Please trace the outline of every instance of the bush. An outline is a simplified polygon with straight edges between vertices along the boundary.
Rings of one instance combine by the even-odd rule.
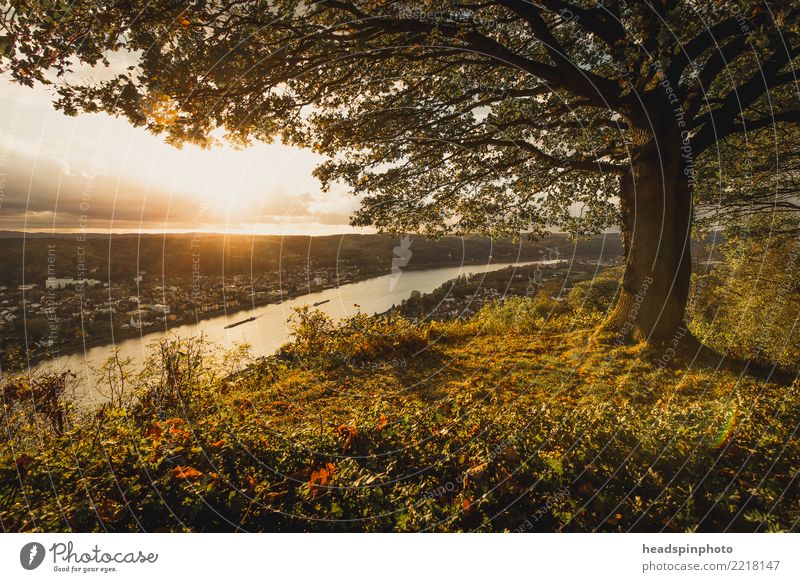
[[[3,415],[7,425],[12,426],[17,422],[23,422],[52,432],[59,435],[64,434],[71,422],[74,408],[75,391],[77,375],[70,370],[57,372],[40,371],[29,374],[20,373],[5,377],[2,383],[2,403]]]
[[[601,316],[606,316],[611,309],[618,294],[622,275],[618,269],[603,270],[597,277],[587,281],[582,281],[573,286],[568,295],[568,302],[571,308],[577,312],[595,313]]]
[[[434,324],[428,323],[414,324],[402,317],[372,316],[360,313],[336,323],[322,312],[305,307],[296,309],[290,321],[294,341],[283,346],[280,351],[281,356],[311,367],[335,367],[348,364],[366,367],[404,365],[408,357],[431,349],[429,345]]]
[[[776,235],[769,237],[757,236],[749,230],[759,226],[758,221],[741,231],[728,232],[725,242],[718,246],[725,260],[706,272],[697,272],[693,276],[687,317],[692,331],[702,342],[720,352],[742,360],[752,360],[765,365],[778,365],[792,369],[800,359],[800,322],[796,319],[800,309],[800,241],[797,236]],[[800,228],[794,223],[776,219],[776,224],[770,224],[773,229],[791,232]]]
[[[547,292],[541,291],[536,295],[532,297],[511,296],[484,306],[473,318],[474,324],[480,333],[489,334],[500,334],[510,331],[526,334],[531,334],[540,330],[553,318],[566,313],[567,309],[563,303],[553,300]]]
[[[471,531],[722,531],[789,530],[796,519],[798,442],[791,437],[800,417],[797,387],[788,388],[716,370],[660,370],[642,360],[632,367],[624,346],[584,352],[576,365],[572,347],[559,338],[535,340],[523,335],[469,336],[441,347],[443,359],[459,363],[448,370],[425,359],[404,370],[402,379],[392,370],[366,370],[340,367],[305,370],[303,365],[263,363],[228,378],[203,366],[183,378],[179,392],[187,407],[171,412],[143,400],[135,414],[126,408],[102,407],[67,425],[63,433],[47,431],[17,446],[0,445],[0,518],[9,531]]]

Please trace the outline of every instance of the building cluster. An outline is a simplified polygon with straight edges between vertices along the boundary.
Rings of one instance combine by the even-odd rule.
[[[70,288],[75,289],[80,289],[90,287],[95,287],[101,285],[101,281],[94,279],[78,279],[70,277],[58,278],[53,276],[47,278],[44,284],[46,290],[58,290]]]
[[[129,281],[108,283],[93,279],[82,279],[49,277],[41,282],[12,286],[0,286],[0,347],[3,352],[12,345],[30,348],[50,348],[110,337],[113,330],[137,330],[192,321],[228,310],[277,302],[309,292],[332,287],[356,280],[359,275],[358,267],[341,265],[337,268],[316,268],[312,266],[256,275],[212,276],[166,279],[140,272]]]

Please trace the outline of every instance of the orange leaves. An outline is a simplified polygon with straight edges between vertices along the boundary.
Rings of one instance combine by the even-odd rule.
[[[559,396],[555,399],[569,406],[573,407],[577,405],[578,401],[574,398],[570,396]]]
[[[195,480],[203,476],[203,473],[193,467],[189,466],[186,467],[178,466],[173,469],[171,473],[171,477],[176,480]]]
[[[191,26],[191,22],[184,17],[182,16],[177,19],[177,21],[178,25],[185,30],[189,30]]]
[[[190,436],[190,432],[185,428],[185,421],[175,416],[174,418],[170,418],[164,421],[164,429],[166,429],[168,435],[174,440],[187,440]]]
[[[248,476],[247,478],[246,476],[246,481],[249,487],[250,491],[255,492],[256,488],[258,484],[258,480],[254,477],[252,476]]]
[[[378,421],[375,426],[376,431],[377,430],[381,430],[387,426],[388,424],[388,419],[386,415],[382,413],[379,417]]]
[[[221,439],[214,442],[210,443],[209,447],[214,448],[220,448],[225,445],[226,441],[223,439]]]
[[[143,438],[147,438],[151,439],[151,462],[156,462],[159,457],[166,450],[174,450],[178,448],[186,446],[192,435],[186,427],[186,423],[182,418],[176,417],[165,419],[163,422],[153,421],[145,427],[142,433]]]
[[[245,397],[246,398],[236,398],[233,400],[233,404],[239,414],[245,415],[253,410],[253,404],[250,399]]]
[[[181,427],[175,426],[171,426],[169,429],[169,435],[178,439],[185,439],[189,438],[190,434],[187,430]]]
[[[156,420],[144,429],[143,436],[146,437],[153,438],[154,440],[158,440],[161,438],[163,431],[160,425]]]
[[[310,495],[314,497],[318,496],[331,481],[337,470],[336,466],[333,463],[329,462],[323,466],[311,472],[308,485],[308,491]]]
[[[330,481],[337,470],[334,464],[329,462],[323,466],[313,471],[312,472],[309,479],[309,484],[312,485],[326,486]]]
[[[358,434],[355,426],[348,425],[342,424],[336,430],[340,440],[342,441],[342,451],[347,451]]]

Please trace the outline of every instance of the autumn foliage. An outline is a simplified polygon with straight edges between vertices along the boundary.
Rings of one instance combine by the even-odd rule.
[[[34,410],[21,395],[29,392],[7,382],[2,414],[9,436],[0,449],[0,518],[10,531],[722,531],[791,530],[796,519],[798,441],[792,437],[800,418],[797,383],[766,379],[697,361],[676,360],[665,366],[647,345],[596,344],[584,327],[608,305],[583,287],[570,295],[573,303],[549,306],[542,297],[515,300],[487,307],[469,322],[410,325],[407,321],[360,317],[337,324],[310,312],[301,313],[296,340],[271,357],[226,371],[211,351],[195,347],[192,367],[175,368],[170,347],[159,352],[164,360],[140,380],[132,405],[73,410],[61,429],[53,425],[48,408]]]

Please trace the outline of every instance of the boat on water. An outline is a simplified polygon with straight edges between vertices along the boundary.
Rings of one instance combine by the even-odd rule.
[[[247,323],[256,319],[257,319],[256,315],[248,318],[225,326],[224,329],[227,329],[239,326],[240,325]]]
[[[325,300],[313,303],[313,306],[317,306],[330,302],[330,298]]]

